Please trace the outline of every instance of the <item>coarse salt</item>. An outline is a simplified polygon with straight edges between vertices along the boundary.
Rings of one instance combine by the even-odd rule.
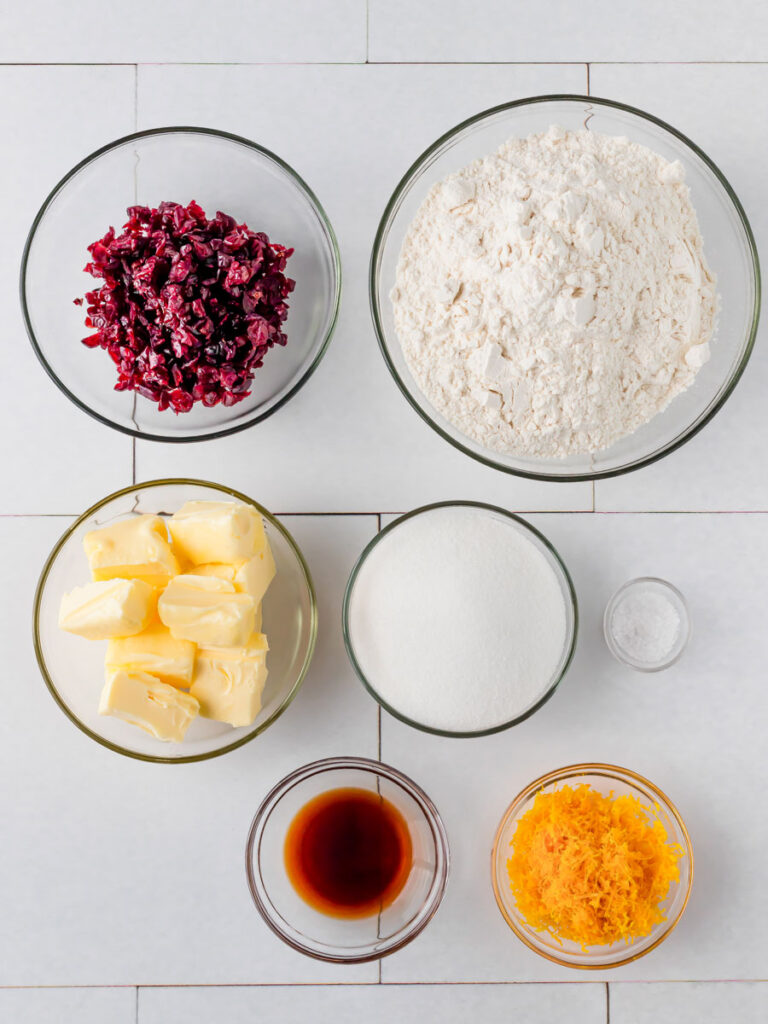
[[[664,595],[657,592],[640,591],[634,593],[630,591],[618,604],[612,614],[610,626],[616,645],[632,660],[639,663],[650,665],[662,662],[672,653],[678,638],[681,626],[681,618],[676,606]]]

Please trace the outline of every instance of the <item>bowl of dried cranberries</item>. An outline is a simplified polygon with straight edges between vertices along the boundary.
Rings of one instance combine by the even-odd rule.
[[[109,144],[79,163],[55,186],[35,218],[26,243],[21,267],[21,299],[27,330],[35,352],[50,377],[76,405],[105,424],[136,437],[164,441],[197,441],[229,434],[263,420],[295,394],[314,371],[328,346],[337,318],[340,294],[340,261],[335,234],[317,198],[300,176],[275,154],[244,138],[204,128],[174,127],[139,132]]]

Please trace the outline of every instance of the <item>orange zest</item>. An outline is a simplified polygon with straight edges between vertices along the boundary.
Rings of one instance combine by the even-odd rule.
[[[679,861],[686,851],[678,844],[670,843],[662,822],[633,795],[603,795],[585,783],[573,788],[567,785],[552,792],[539,791],[529,809],[520,817],[511,843],[512,853],[507,863],[510,886],[520,914],[531,928],[551,933],[558,941],[573,941],[583,948],[623,941],[630,943],[649,934],[654,925],[666,919],[661,907],[672,883],[679,881]]]

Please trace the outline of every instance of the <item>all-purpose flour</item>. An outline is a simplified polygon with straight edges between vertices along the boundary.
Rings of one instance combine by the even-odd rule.
[[[432,509],[402,522],[381,538],[362,565],[351,593],[348,624],[353,649],[361,670],[378,694],[396,711],[421,724],[448,731],[480,731],[509,722],[533,706],[545,693],[564,654],[567,630],[565,597],[553,568],[525,530],[497,514],[464,506]]]
[[[553,127],[545,134],[510,140],[495,154],[475,162],[433,187],[411,224],[400,255],[392,297],[396,329],[410,370],[429,401],[463,433],[496,451],[553,458],[602,450],[647,422],[690,384],[708,358],[717,305],[715,282],[704,257],[702,240],[681,165],[623,138]]]

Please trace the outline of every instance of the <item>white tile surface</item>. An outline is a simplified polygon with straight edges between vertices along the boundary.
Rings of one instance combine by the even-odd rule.
[[[386,1024],[392,1021],[408,1024],[435,1021],[451,1024],[482,1020],[486,1024],[505,1024],[512,1020],[524,1024],[602,1024],[605,1020],[605,987],[597,984],[574,984],[559,986],[527,985],[454,986],[326,986],[207,989],[141,989],[138,1024],[211,1024],[222,1021],[232,1024],[251,1024],[255,1019],[264,1024],[286,1024],[304,1020],[317,1024]]]
[[[404,952],[383,963],[384,981],[573,980],[572,971],[549,964],[522,945],[508,929],[496,907],[490,884],[489,854],[496,827],[505,808],[526,783],[556,767],[586,761],[617,763],[649,777],[675,802],[689,828],[696,857],[692,898],[681,922],[661,947],[627,967],[590,976],[596,980],[749,979],[764,977],[768,953],[764,924],[768,906],[768,893],[756,882],[763,870],[768,824],[762,810],[768,774],[764,751],[765,666],[768,654],[764,609],[766,584],[763,566],[768,555],[767,516],[670,515],[531,516],[558,549],[572,573],[580,605],[580,638],[573,666],[558,691],[542,710],[514,729],[483,739],[462,741],[425,736],[382,714],[382,757],[414,777],[432,797],[445,820],[452,849],[452,873],[444,902],[431,926]],[[602,611],[613,591],[626,579],[644,574],[665,576],[679,586],[690,604],[694,632],[690,648],[676,666],[655,676],[635,674],[612,660],[601,634]]]
[[[440,134],[466,116],[507,98],[540,92],[585,89],[585,67],[509,66],[464,67],[459,75],[453,67],[302,67],[282,68],[278,77],[271,68],[141,68],[139,76],[139,126],[147,127],[176,122],[213,125],[249,136],[281,155],[303,175],[323,203],[340,239],[344,275],[341,319],[326,357],[305,388],[269,420],[232,438],[172,448],[148,442],[137,443],[137,470],[142,480],[161,475],[173,464],[174,472],[219,479],[226,467],[227,481],[279,511],[377,511],[404,508],[449,497],[477,497],[519,509],[591,509],[592,497],[590,484],[559,485],[524,481],[481,466],[443,442],[409,407],[390,378],[378,350],[368,310],[367,275],[370,252],[379,217],[397,181],[416,156]]]
[[[384,757],[413,775],[437,801],[451,833],[453,872],[445,904],[423,936],[381,966],[385,986],[375,985],[378,967],[344,970],[321,966],[284,948],[264,927],[247,898],[241,858],[249,816],[268,786],[295,765],[334,753],[376,754],[376,709],[352,676],[340,643],[339,608],[346,573],[375,528],[374,518],[298,518],[288,521],[309,558],[320,596],[321,634],[312,671],[294,705],[267,735],[218,762],[171,768],[133,763],[90,744],[57,710],[39,678],[29,636],[29,606],[39,567],[66,518],[0,518],[7,600],[0,630],[6,661],[5,703],[0,730],[0,807],[5,832],[0,848],[0,985],[123,984],[123,988],[0,989],[0,1021],[27,1024],[135,1024],[136,984],[239,983],[234,987],[142,988],[138,1024],[239,1024],[246,1021],[473,1020],[596,1024],[606,1019],[604,985],[428,985],[429,981],[575,980],[535,957],[514,939],[496,910],[485,868],[494,827],[509,798],[529,779],[556,764],[592,757],[629,763],[667,789],[689,822],[696,850],[695,892],[682,924],[662,948],[609,978],[612,1024],[757,1022],[768,1018],[766,983],[643,983],[636,979],[766,978],[765,894],[759,886],[767,824],[753,813],[765,794],[764,715],[766,516],[536,516],[570,563],[581,599],[582,631],[577,659],[562,691],[533,720],[502,736],[464,743],[426,738],[383,716]],[[451,450],[405,405],[378,354],[368,312],[366,270],[378,216],[403,170],[438,134],[466,116],[503,99],[586,88],[585,65],[512,65],[521,61],[591,61],[591,91],[645,107],[688,133],[715,159],[743,199],[762,250],[768,248],[763,167],[767,164],[768,64],[621,64],[627,61],[764,61],[768,8],[751,0],[706,0],[507,4],[504,0],[284,0],[220,0],[214,16],[196,0],[110,5],[32,0],[0,9],[0,62],[284,63],[282,67],[140,67],[138,127],[185,121],[222,127],[255,138],[292,162],[318,192],[340,236],[345,274],[342,318],[327,358],[302,394],[265,424],[231,439],[195,446],[138,445],[138,477],[187,473],[230,481],[279,511],[385,511],[448,497],[472,497],[520,509],[591,509],[590,486],[537,485],[492,472]],[[5,478],[0,513],[76,512],[131,479],[131,442],[77,411],[48,380],[30,350],[17,304],[18,261],[29,224],[52,184],[85,153],[134,128],[134,67],[0,67],[2,162],[4,340],[14,357],[0,410]],[[767,371],[764,327],[747,374],[724,409],[696,440],[658,465],[596,487],[599,510],[768,510],[762,413]],[[648,572],[670,576],[693,602],[693,647],[678,667],[656,678],[635,677],[610,660],[598,624],[606,597],[628,576]],[[372,61],[499,61],[485,66],[297,67],[290,62],[361,62]],[[302,986],[238,987],[262,981]]]
[[[715,0],[680,0],[672,5],[660,0],[626,0],[618,4],[605,0],[584,0],[577,4],[563,0],[542,4],[530,0],[512,5],[504,0],[454,0],[448,5],[442,0],[370,0],[369,54],[372,61],[626,61],[765,60],[764,40],[768,24],[765,6],[746,0],[735,0],[726,8]]]
[[[134,123],[133,68],[60,68],[0,67],[0,131],[6,142],[0,167],[0,208],[4,235],[0,258],[0,301],[4,310],[3,339],[5,372],[0,417],[5,485],[0,492],[0,512],[77,512],[110,491],[131,481],[131,439],[100,427],[77,408],[50,381],[33,353],[23,324],[18,295],[18,275],[22,249],[33,218],[51,188],[78,161],[106,141],[131,131]]]
[[[610,1024],[658,1024],[663,1021],[674,1021],[678,1024],[736,1024],[756,1023],[768,1019],[768,983],[746,983],[718,982],[720,983],[648,984],[644,985],[614,984],[610,985]]]
[[[79,0],[74,4],[63,4],[55,0],[33,0],[24,4],[3,4],[0,15],[0,61],[65,63],[176,62],[364,61],[366,49],[365,3],[355,0],[281,0],[217,0],[215,8],[182,0],[136,0],[129,4],[104,4],[94,0]]]
[[[338,627],[342,591],[354,559],[376,529],[373,517],[285,518],[308,560],[318,592],[320,630],[317,652],[304,686],[291,707],[267,732],[239,750],[209,762],[173,766],[138,763],[101,748],[79,733],[52,702],[37,672],[30,637],[30,608],[37,570],[67,520],[46,518],[0,519],[0,545],[4,559],[4,585],[15,600],[4,612],[5,697],[0,724],[0,776],[14,782],[0,789],[4,839],[0,847],[0,894],[4,934],[14,938],[1,944],[0,985],[283,982],[290,981],[373,981],[378,977],[376,964],[340,972],[300,956],[274,938],[253,908],[245,883],[243,852],[251,816],[268,788],[291,769],[317,758],[341,753],[376,756],[377,710],[352,675],[345,656]]]
[[[133,987],[106,989],[12,989],[0,990],[0,1020],[9,1024],[135,1024],[136,991]]]
[[[768,248],[768,209],[765,202],[765,166],[768,161],[768,137],[762,127],[768,119],[768,65],[690,66],[595,66],[591,72],[592,93],[634,104],[668,121],[702,147],[726,175],[744,205],[755,233],[758,249],[764,258]],[[595,484],[598,510],[768,510],[768,475],[765,471],[765,396],[768,379],[768,331],[765,314],[751,361],[735,391],[711,423],[681,449],[655,465],[632,474]]]

